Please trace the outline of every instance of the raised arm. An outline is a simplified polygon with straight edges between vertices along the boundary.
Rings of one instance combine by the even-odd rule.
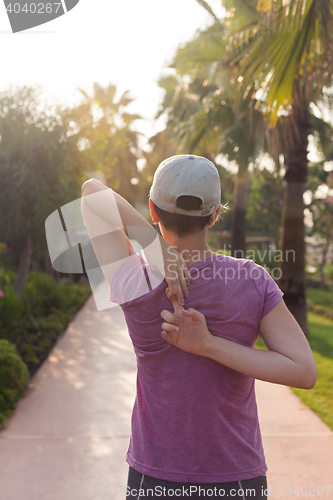
[[[252,378],[293,387],[305,389],[310,389],[315,385],[317,377],[317,367],[311,349],[305,336],[298,324],[282,300],[266,315],[261,319],[259,331],[269,351],[256,349],[213,335],[209,332],[204,315],[193,309],[182,311],[178,304],[174,304],[175,315],[167,311],[162,311],[161,315],[165,322],[161,325],[164,331],[162,335],[165,340],[188,352],[209,358]]]
[[[180,254],[166,242],[148,222],[122,197],[95,179],[91,179],[82,184],[82,212],[94,249],[103,271],[109,283],[113,275],[125,258],[134,252],[126,234],[136,240],[143,248],[151,269],[160,271],[166,279],[172,296],[176,296],[179,303],[183,303],[183,294],[188,295],[187,285],[191,279],[185,263]]]
[[[90,180],[83,184],[82,188],[81,207],[82,213],[93,248],[103,273],[109,285],[114,274],[127,257],[134,252],[133,248],[122,227],[122,223],[116,210],[111,211],[112,217],[106,218],[102,217],[98,208],[103,202],[105,195],[99,196],[100,191],[107,189],[104,185],[96,180]],[[96,207],[94,211],[92,207]]]

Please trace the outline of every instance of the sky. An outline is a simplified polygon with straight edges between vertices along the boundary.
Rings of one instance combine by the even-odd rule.
[[[177,47],[192,38],[198,28],[205,28],[211,21],[209,14],[194,0],[80,0],[77,6],[64,15],[46,24],[21,32],[12,34],[4,3],[0,1],[0,28],[1,60],[0,91],[5,90],[9,85],[42,84],[45,98],[51,102],[75,104],[80,100],[79,87],[91,93],[93,81],[105,86],[111,83],[116,84],[119,94],[128,89],[135,100],[128,110],[146,118],[137,122],[137,129],[149,137],[163,128],[163,120],[156,122],[154,118],[163,94],[157,83],[162,71],[172,59]],[[223,16],[224,10],[220,0],[209,0],[219,18]]]

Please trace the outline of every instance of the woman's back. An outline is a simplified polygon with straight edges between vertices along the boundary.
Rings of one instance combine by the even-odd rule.
[[[188,353],[166,342],[161,336],[162,321],[160,314],[163,309],[172,311],[172,306],[165,294],[166,282],[155,275],[137,254],[132,254],[119,269],[112,280],[110,299],[118,302],[122,307],[137,358],[138,373],[137,380],[137,394],[132,417],[132,435],[127,457],[128,464],[143,474],[171,481],[218,483],[251,478],[264,474],[267,469],[264,457],[257,414],[253,379],[212,360]],[[264,269],[248,260],[216,255],[190,266],[191,276],[190,294],[185,303],[185,308],[192,307],[205,315],[209,331],[216,336],[220,336],[249,347],[255,347],[260,320],[281,300],[282,293]]]

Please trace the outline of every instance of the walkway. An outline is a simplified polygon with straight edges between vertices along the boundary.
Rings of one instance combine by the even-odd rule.
[[[135,395],[135,383],[136,363],[120,307],[98,312],[92,295],[84,307],[71,324],[36,375],[10,418],[0,432],[0,500],[124,500],[127,476],[125,457],[130,435],[130,417]],[[333,498],[333,487],[328,496],[325,486],[333,485],[332,459],[333,455],[333,432],[286,387],[257,381],[256,385],[261,426],[268,468],[268,482],[271,489],[269,499],[296,498],[296,486],[299,498],[320,496],[319,485],[324,487],[323,498]]]

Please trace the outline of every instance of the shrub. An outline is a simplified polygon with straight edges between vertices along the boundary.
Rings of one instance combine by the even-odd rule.
[[[0,336],[5,337],[11,341],[13,341],[18,333],[26,328],[28,310],[24,302],[20,296],[13,291],[12,283],[8,282],[3,288],[0,300]]]
[[[59,286],[53,278],[44,272],[38,272],[30,271],[28,277],[27,283],[22,298],[26,302],[34,315],[38,316],[42,316],[49,313],[53,308],[57,309],[61,309],[63,305],[63,302]]]
[[[17,350],[15,345],[3,339],[0,339],[0,428],[15,407],[17,402],[28,384],[29,378],[29,373],[26,365],[22,360]]]
[[[22,297],[13,292],[12,283],[6,278],[7,274],[3,271],[2,276],[5,283],[0,296],[0,337],[15,344],[19,354],[29,370],[30,375],[33,375],[40,365],[46,358],[50,350],[57,340],[58,336],[66,327],[71,319],[88,298],[91,292],[89,285],[77,284],[58,283],[50,276],[45,273],[30,271],[28,277],[26,287]],[[0,283],[1,281],[1,267],[0,269]]]
[[[0,289],[3,289],[6,285],[8,283],[13,283],[15,278],[16,274],[13,270],[5,268],[0,266]],[[1,242],[0,244],[1,246]]]

